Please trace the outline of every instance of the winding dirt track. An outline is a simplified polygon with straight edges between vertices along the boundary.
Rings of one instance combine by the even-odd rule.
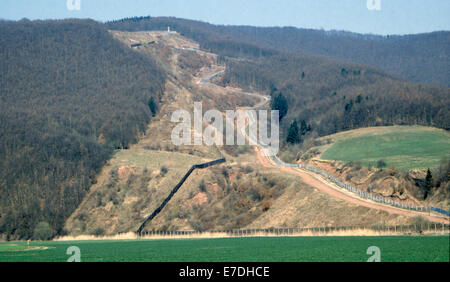
[[[321,180],[310,174],[299,169],[278,166],[269,161],[261,152],[258,148],[257,151],[257,156],[260,163],[266,167],[276,167],[286,172],[295,174],[301,177],[302,181],[306,184],[332,196],[346,201],[353,204],[369,208],[386,211],[391,214],[396,214],[411,217],[421,216],[426,218],[430,221],[449,224],[449,220],[442,217],[435,216],[424,213],[401,209],[390,206],[377,203],[354,196],[347,192],[341,191],[335,188],[324,180]]]
[[[385,211],[391,214],[396,214],[411,217],[421,216],[433,222],[436,222],[448,224],[450,223],[450,219],[445,217],[435,216],[424,212],[420,212],[402,209],[380,203],[375,202],[365,199],[359,197],[355,194],[345,191],[337,187],[312,173],[303,171],[302,169],[287,167],[276,164],[265,156],[260,145],[257,145],[256,150],[257,158],[262,165],[266,167],[275,167],[286,172],[295,174],[301,177],[302,181],[306,184],[332,196],[346,201],[353,204],[379,210]],[[200,84],[207,84],[222,88],[230,92],[234,92],[236,94],[240,94],[260,97],[262,101],[251,109],[257,108],[268,103],[270,98],[266,96],[255,93],[249,93],[242,91],[235,91],[224,88],[209,82],[210,79],[223,72],[223,71],[220,72],[205,78],[201,80]]]

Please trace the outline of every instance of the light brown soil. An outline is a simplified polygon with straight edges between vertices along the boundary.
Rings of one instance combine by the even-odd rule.
[[[199,192],[191,199],[186,201],[185,204],[185,205],[189,207],[196,206],[201,206],[206,203],[208,202],[208,198],[206,193],[204,192]]]
[[[391,214],[395,214],[402,215],[410,217],[414,217],[421,216],[431,221],[436,222],[445,223],[449,223],[449,219],[444,218],[431,215],[422,212],[418,212],[400,209],[386,205],[381,204],[362,199],[344,192],[332,187],[331,184],[325,183],[325,180],[319,180],[318,177],[312,175],[299,169],[296,169],[284,167],[280,167],[281,170],[291,173],[293,173],[301,177],[304,183],[315,188],[332,196],[346,201],[350,203],[374,209],[381,210],[385,211]],[[262,165],[266,167],[275,165],[268,161],[266,157],[261,154],[260,150],[257,150],[258,158]]]

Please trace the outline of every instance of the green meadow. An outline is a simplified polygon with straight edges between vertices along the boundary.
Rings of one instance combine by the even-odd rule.
[[[371,256],[367,254],[367,250],[371,245],[380,248],[381,262],[449,262],[449,236],[387,236],[385,237],[261,237],[210,239],[188,239],[103,241],[33,242],[28,247],[26,242],[0,242],[0,262],[65,262],[71,256],[66,254],[68,247],[75,246],[79,248],[82,262],[365,262]]]
[[[366,166],[371,165],[375,167],[378,160],[384,160],[388,167],[394,166],[400,170],[423,169],[438,167],[442,159],[450,157],[450,134],[442,130],[424,127],[396,126],[394,127],[385,127],[355,130],[330,136],[335,142],[328,148],[324,152],[320,157],[325,160],[334,160],[346,162],[359,162]]]

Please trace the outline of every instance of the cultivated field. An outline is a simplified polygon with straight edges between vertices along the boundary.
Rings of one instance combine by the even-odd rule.
[[[387,167],[394,166],[400,170],[421,169],[433,168],[438,166],[442,158],[450,156],[450,134],[442,130],[427,127],[413,126],[394,126],[390,127],[374,127],[348,131],[321,138],[323,140],[330,139],[332,144],[323,146],[321,158],[325,160],[336,160],[345,162],[354,161],[358,161],[367,166],[368,165],[376,166],[378,160],[383,160],[387,163]]]
[[[153,262],[186,262],[190,261],[201,262],[251,262],[255,261],[264,262],[339,262],[343,261],[364,262],[371,256],[366,253],[369,246],[377,246],[381,252],[381,262],[406,262],[413,261],[426,262],[449,262],[449,241],[447,236],[423,236],[419,237],[403,236],[393,236],[389,237],[265,237],[243,238],[159,240],[88,241],[50,242],[31,242],[29,248],[26,242],[0,242],[0,261],[51,262],[64,262],[70,257],[65,253],[70,246],[76,246],[80,248],[82,262],[118,262],[122,261]]]

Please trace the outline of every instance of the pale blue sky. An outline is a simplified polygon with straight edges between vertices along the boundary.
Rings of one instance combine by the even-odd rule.
[[[0,0],[0,18],[5,19],[17,20],[22,18],[35,19],[89,18],[102,21],[134,16],[172,16],[205,21],[215,24],[267,26],[292,26],[304,28],[347,30],[362,33],[387,34],[401,34],[429,32],[439,30],[450,30],[450,0],[373,0],[381,2],[381,11],[376,11],[367,9],[367,0],[81,0],[81,11],[68,11],[67,6],[67,0]]]

